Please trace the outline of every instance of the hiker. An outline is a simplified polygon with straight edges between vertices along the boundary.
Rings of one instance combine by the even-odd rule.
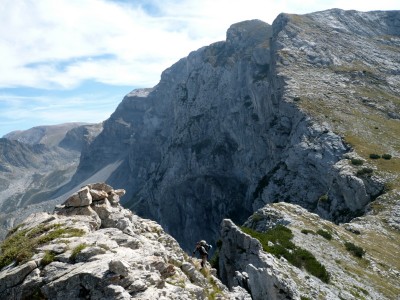
[[[197,243],[193,253],[194,256],[196,252],[200,252],[199,253],[201,257],[201,267],[204,268],[207,261],[208,255],[208,250],[212,248],[212,246],[207,244],[205,240],[201,240],[201,241]]]

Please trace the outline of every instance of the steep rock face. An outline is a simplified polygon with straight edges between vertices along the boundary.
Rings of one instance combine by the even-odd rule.
[[[207,271],[199,272],[199,261],[186,255],[175,240],[170,236],[155,222],[141,218],[119,205],[119,197],[124,196],[125,190],[116,190],[103,183],[95,183],[84,187],[72,195],[52,214],[38,213],[31,216],[9,236],[3,245],[0,260],[2,267],[0,274],[0,293],[3,299],[31,299],[35,297],[42,299],[187,299],[249,299],[248,295],[242,288],[236,288],[231,294],[220,281],[211,274],[207,265]],[[31,241],[22,243],[21,249],[11,253],[12,245],[25,237]],[[32,257],[27,252],[27,245],[31,245]]]
[[[249,291],[254,299],[301,299],[371,299],[395,299],[399,294],[398,277],[400,269],[400,265],[397,260],[399,232],[388,228],[375,216],[359,218],[354,222],[338,226],[315,215],[298,206],[286,203],[269,204],[255,212],[243,225],[258,232],[265,232],[282,225],[289,229],[293,235],[291,241],[303,250],[295,252],[293,248],[288,250],[287,255],[302,255],[304,262],[310,255],[304,255],[304,250],[312,254],[321,265],[325,267],[329,275],[329,283],[322,280],[311,274],[306,267],[297,268],[283,256],[279,257],[262,250],[266,248],[271,250],[275,246],[288,248],[287,244],[278,245],[269,240],[262,246],[257,239],[245,233],[229,220],[224,220],[221,225],[221,247],[219,251],[219,271],[221,279],[231,288],[235,286],[241,286]],[[346,249],[346,242],[361,248],[364,252],[361,258],[356,256]],[[315,266],[314,270],[320,267]]]
[[[325,217],[339,221],[347,220],[359,212],[383,191],[383,183],[374,176],[355,176],[356,172],[344,155],[352,149],[333,131],[331,123],[322,121],[298,105],[297,86],[313,91],[321,87],[321,77],[305,75],[321,68],[333,72],[325,66],[334,64],[343,51],[353,51],[346,47],[345,39],[362,36],[356,25],[361,17],[389,35],[396,31],[398,13],[371,12],[363,15],[332,10],[303,16],[280,15],[272,26],[256,20],[235,24],[228,30],[226,41],[216,43],[193,52],[162,73],[161,82],[152,89],[134,91],[126,96],[110,119],[105,122],[103,131],[82,156],[79,169],[73,181],[77,183],[108,169],[112,170],[105,179],[112,184],[121,183],[127,190],[126,205],[142,215],[157,220],[188,249],[197,240],[205,236],[215,238],[218,234],[218,225],[223,217],[229,217],[240,223],[254,210],[272,202],[286,201],[299,204]],[[291,54],[293,49],[330,30],[337,30],[339,22],[344,33],[340,50],[332,43],[321,44],[316,41],[308,45],[322,50],[312,54],[307,47],[299,53]],[[334,87],[334,94],[348,93],[341,79]],[[379,64],[379,54],[367,52],[369,61]],[[309,31],[302,30],[302,21],[314,29]],[[296,44],[294,28],[301,33]],[[301,67],[304,59],[305,69],[298,73],[294,71]],[[381,14],[387,15],[386,22],[380,23]],[[397,65],[396,59],[390,55],[390,62]],[[286,56],[286,47],[291,47],[289,53],[293,56]],[[329,201],[320,201],[322,196],[328,197]],[[329,60],[323,58],[328,54],[333,57]],[[394,74],[390,82],[397,82]],[[326,17],[332,21],[323,24]],[[356,50],[363,54],[363,48]]]
[[[101,130],[101,125],[82,125],[78,123],[69,123],[52,126],[42,126],[23,131],[10,133],[0,140],[0,238],[4,237],[5,233],[13,226],[16,219],[20,222],[32,212],[28,206],[36,203],[40,203],[50,198],[56,190],[68,182],[76,171],[82,149],[86,147]]]
[[[236,286],[241,286],[247,289],[254,300],[261,299],[267,300],[270,299],[299,299],[299,294],[292,279],[286,278],[282,275],[282,269],[288,268],[285,264],[276,259],[270,254],[263,253],[261,244],[256,239],[252,238],[241,231],[231,220],[226,219],[222,221],[221,235],[222,247],[219,254],[220,274],[221,279],[226,282],[229,288]]]
[[[68,130],[66,134],[58,144],[58,146],[64,148],[73,150],[81,152],[89,145],[100,132],[102,129],[102,123],[97,124],[83,125]]]
[[[368,156],[375,150],[399,155],[399,142],[397,130],[390,129],[398,127],[399,123],[395,116],[400,112],[398,93],[399,89],[398,62],[399,40],[398,23],[400,19],[400,12],[370,12],[366,13],[334,9],[302,16],[282,14],[274,21],[274,33],[277,70],[278,75],[288,79],[282,96],[283,101],[294,103],[317,123],[324,124],[329,127],[321,132],[321,136],[315,139],[304,138],[301,143],[294,144],[286,160],[287,170],[280,170],[282,180],[279,185],[274,184],[272,178],[261,197],[264,204],[283,190],[293,188],[292,182],[296,182],[295,177],[313,176],[312,174],[325,174],[314,181],[321,189],[296,184],[298,191],[297,196],[306,199],[318,199],[322,195],[326,195],[330,201],[314,201],[318,213],[323,216],[330,216],[337,220],[346,220],[341,218],[348,210],[355,211],[361,209],[372,199],[379,195],[382,187],[374,176],[353,176],[355,167],[343,160],[335,161],[333,154],[338,145],[321,143],[331,135],[330,130],[339,134],[356,150],[368,167],[381,172],[399,172],[398,168],[390,168],[375,164]],[[353,153],[346,158],[361,158]],[[386,174],[382,177],[394,176]],[[304,169],[307,165],[312,167]]]

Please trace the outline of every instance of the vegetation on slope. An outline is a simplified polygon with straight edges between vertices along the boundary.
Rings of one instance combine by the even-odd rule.
[[[58,238],[63,237],[82,236],[85,232],[82,230],[74,228],[65,228],[58,224],[46,225],[40,224],[42,225],[32,228],[17,230],[12,230],[9,235],[0,245],[0,269],[14,262],[20,264],[28,261],[35,253],[36,248],[48,243]],[[45,259],[46,263],[50,258],[50,253]]]
[[[291,241],[293,234],[290,229],[282,225],[277,225],[277,226],[265,232],[258,232],[246,227],[240,227],[244,232],[259,240],[262,245],[263,250],[277,256],[278,258],[283,257],[293,265],[299,268],[304,268],[306,271],[322,280],[324,283],[329,283],[330,279],[330,275],[322,264],[317,261],[314,255],[310,252],[297,246]]]

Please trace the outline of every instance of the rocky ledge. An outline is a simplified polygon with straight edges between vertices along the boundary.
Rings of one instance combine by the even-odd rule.
[[[398,241],[400,237],[400,232],[385,225],[375,216],[367,216],[355,219],[350,223],[338,225],[323,219],[299,206],[286,203],[268,204],[257,211],[240,227],[228,219],[222,220],[221,241],[219,245],[219,274],[221,279],[229,288],[240,286],[246,289],[255,300],[286,299],[397,299],[400,294],[399,280],[400,272]]]
[[[0,293],[2,299],[225,299],[251,299],[243,288],[236,288],[231,292],[214,276],[215,270],[209,267],[201,270],[199,260],[190,257],[182,250],[176,240],[169,235],[155,222],[141,218],[119,205],[119,198],[124,195],[125,190],[115,190],[104,182],[85,186],[66,200],[63,205],[58,206],[53,214],[41,213],[33,214],[11,232],[1,246],[0,259]]]

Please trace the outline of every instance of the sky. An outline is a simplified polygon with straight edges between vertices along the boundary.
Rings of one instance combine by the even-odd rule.
[[[225,39],[226,30],[234,23],[250,19],[259,19],[271,24],[280,12],[301,14],[333,8],[352,9],[363,11],[378,10],[400,10],[400,0],[365,1],[353,0],[300,0],[147,0],[0,0],[0,136],[15,130],[24,130],[41,125],[50,125],[68,122],[84,122],[95,123],[107,120],[125,95],[136,88],[151,87],[158,83],[162,71],[200,47]]]

